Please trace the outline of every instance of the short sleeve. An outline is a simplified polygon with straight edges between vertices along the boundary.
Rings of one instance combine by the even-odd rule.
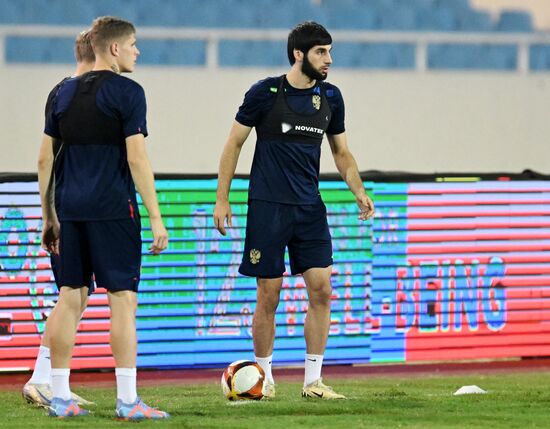
[[[56,139],[61,139],[59,128],[59,123],[53,109],[51,108],[46,111],[44,131],[44,135],[45,134]]]
[[[59,139],[60,137],[59,125],[56,117],[54,108],[55,106],[55,99],[60,89],[64,82],[63,80],[53,88],[50,92],[47,99],[45,107],[45,120],[44,133],[54,138]]]
[[[48,95],[48,96],[45,107],[45,117],[47,118],[49,115],[52,108],[54,98],[61,84],[58,84],[52,89]]]
[[[326,131],[327,134],[334,135],[340,134],[345,132],[345,107],[343,97],[340,91],[336,86],[330,85],[326,90],[326,96],[332,112],[331,120]]]
[[[145,94],[143,88],[138,84],[133,81],[125,97],[125,105],[121,107],[121,112],[124,134],[125,138],[140,133],[147,137],[148,134],[146,120],[146,115],[147,111]]]
[[[259,124],[264,116],[271,108],[275,99],[277,88],[277,84],[276,79],[268,78],[255,83],[246,93],[242,105],[240,106],[235,118],[238,123],[249,127],[253,127]]]

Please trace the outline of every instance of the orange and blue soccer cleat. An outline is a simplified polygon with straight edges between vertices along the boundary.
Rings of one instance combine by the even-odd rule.
[[[170,417],[168,413],[153,408],[144,403],[138,396],[134,403],[128,404],[124,403],[119,399],[117,399],[116,410],[117,418],[121,420],[132,420],[155,419],[165,419]]]
[[[68,400],[64,400],[60,398],[54,397],[51,401],[49,408],[49,415],[53,417],[64,418],[68,417],[85,416],[89,414],[89,411],[80,408],[75,400],[70,399]]]

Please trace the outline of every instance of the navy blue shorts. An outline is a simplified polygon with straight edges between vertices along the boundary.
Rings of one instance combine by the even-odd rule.
[[[59,273],[61,260],[60,256],[52,253],[50,256],[51,267],[58,290],[63,286],[60,282],[59,277]],[[88,286],[88,297],[94,292],[95,288],[95,283],[91,277]]]
[[[327,219],[326,207],[322,201],[314,205],[292,205],[256,200],[249,200],[248,207],[245,246],[241,265],[238,271],[243,275],[262,278],[277,278],[282,276],[285,271],[284,255],[286,246],[288,248],[291,270],[291,274],[300,274],[311,268],[323,268],[332,265],[332,244]]]
[[[78,288],[89,285],[93,275],[97,286],[112,292],[128,290],[137,292],[140,277],[141,257],[141,226],[138,219],[124,219],[122,220],[94,221],[62,221],[60,232],[60,260],[58,272],[58,285]]]

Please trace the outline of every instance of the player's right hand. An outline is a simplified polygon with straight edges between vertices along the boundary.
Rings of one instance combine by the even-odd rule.
[[[165,250],[168,244],[168,234],[166,229],[161,218],[157,219],[151,219],[151,226],[153,237],[153,242],[149,248],[149,252],[155,255],[157,255],[164,250]]]
[[[41,242],[41,247],[48,252],[58,255],[59,253],[59,244],[60,226],[58,220],[54,221],[44,221]]]
[[[226,235],[225,222],[227,219],[227,226],[232,228],[232,214],[230,205],[228,200],[221,201],[217,199],[213,215],[215,228],[223,235]]]

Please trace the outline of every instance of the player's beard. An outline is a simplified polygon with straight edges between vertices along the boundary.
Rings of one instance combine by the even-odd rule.
[[[326,79],[328,74],[323,74],[314,68],[309,60],[308,61],[307,55],[304,55],[304,58],[302,64],[302,73],[303,73],[311,79],[311,80],[322,81]]]

